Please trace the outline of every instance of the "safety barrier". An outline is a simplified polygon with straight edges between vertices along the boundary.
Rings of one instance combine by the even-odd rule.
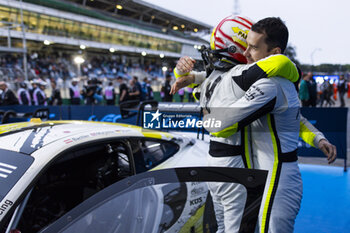
[[[301,112],[303,116],[309,120],[317,129],[324,133],[325,137],[333,144],[337,147],[337,158],[341,158],[344,159],[344,169],[346,172],[347,152],[347,128],[348,108],[301,108]],[[319,157],[324,157],[324,154],[319,150],[312,147],[308,145],[300,139],[298,147],[298,156]]]
[[[344,168],[346,171],[347,149],[347,120],[348,108],[302,108],[301,111],[302,115],[308,119],[312,124],[322,132],[323,132],[328,140],[337,147],[337,157],[344,159]],[[115,106],[78,106],[74,105],[70,106],[65,105],[63,106],[45,106],[49,111],[50,119],[55,120],[89,120],[111,122],[116,122],[132,124],[136,124],[138,115],[134,114],[132,117],[124,118],[121,117],[119,107]],[[194,103],[159,103],[159,110],[165,112],[169,112],[176,109],[177,112],[190,113],[198,112],[198,106]],[[323,153],[319,150],[311,147],[300,139],[298,147],[298,156],[319,157],[324,157]],[[10,110],[17,113],[21,113],[25,116],[25,113],[34,113],[37,109],[45,107],[43,106],[2,106],[0,109],[3,113]],[[28,116],[17,120],[27,121],[30,116]]]

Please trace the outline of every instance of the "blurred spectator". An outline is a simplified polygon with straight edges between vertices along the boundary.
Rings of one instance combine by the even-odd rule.
[[[85,100],[85,104],[88,105],[96,105],[102,102],[103,97],[102,96],[102,88],[99,86],[100,82],[96,79],[98,78],[93,78],[89,80],[88,81],[86,86],[84,86],[83,92],[83,96]]]
[[[310,94],[309,96],[308,82],[309,78],[308,74],[305,74],[303,77],[303,78],[300,83],[299,92],[299,97],[301,101],[302,105],[302,107],[307,107],[309,106]]]
[[[114,105],[115,103],[115,91],[114,89],[113,82],[109,82],[107,87],[105,87],[104,94],[104,95],[106,102],[107,105]]]
[[[30,87],[29,91],[32,103],[32,105],[36,104],[34,102],[34,91],[38,86],[38,84],[40,81],[36,79],[35,79],[31,81],[30,80],[31,85],[31,89]]]
[[[336,103],[332,100],[333,92],[334,94],[333,89],[333,85],[330,84],[329,80],[327,80],[322,84],[324,84],[323,91],[324,89],[323,94],[325,102],[326,100],[325,107],[330,107]],[[322,108],[322,103],[321,106]],[[322,88],[322,85],[321,86]]]
[[[32,105],[32,101],[31,96],[27,88],[27,84],[23,82],[22,81],[19,85],[20,87],[17,92],[17,94],[20,106],[21,105]]]
[[[160,92],[161,101],[162,100],[164,100],[165,94],[164,93],[164,89],[162,85]]]
[[[51,87],[52,91],[51,96],[49,100],[49,104],[52,105],[56,106],[57,105],[62,105],[62,97],[61,99],[60,89],[57,88],[57,85],[55,81],[53,80],[51,80]]]
[[[129,93],[129,89],[127,85],[124,81],[122,77],[118,76],[117,79],[118,84],[119,82],[119,106],[120,106],[124,103],[125,103],[124,105],[124,107],[131,107],[134,105],[129,105],[129,104],[124,102],[130,101]],[[128,111],[124,111],[121,107],[120,109],[120,113],[124,119],[125,118],[128,117],[129,113]]]
[[[145,77],[142,84],[142,90],[145,94],[145,100],[149,100],[153,99],[153,91],[151,86],[150,81],[147,77]]]
[[[132,80],[130,82],[129,95],[129,99],[132,100],[141,100],[141,86],[139,82],[136,80],[138,80],[137,77],[134,76]]]
[[[2,91],[1,95],[1,99],[0,101],[1,105],[14,105],[18,104],[18,100],[13,91],[9,89],[7,84],[3,81],[1,81],[0,84],[0,90]]]
[[[184,95],[185,93],[184,88],[181,88],[178,92],[178,94],[180,98],[180,102],[183,102],[184,100]]]
[[[194,98],[192,92],[193,94],[193,88],[187,87],[185,87],[185,92],[187,93],[188,97],[188,102],[194,102]]]
[[[172,102],[173,98],[173,95],[170,94],[171,86],[171,84],[172,76],[169,74],[166,75],[165,83],[163,87],[164,97],[163,101],[166,102]]]
[[[47,106],[48,105],[47,101],[49,99],[46,97],[45,90],[47,83],[43,81],[40,81],[37,88],[35,89],[33,94],[34,104],[36,106],[43,105]]]
[[[148,99],[147,96],[147,78],[144,78],[142,82],[140,83],[141,97],[140,95],[141,101],[144,100]]]
[[[320,107],[323,107],[323,104],[326,98],[325,98],[327,91],[329,83],[328,81],[327,83],[325,79],[324,81],[320,86]]]
[[[119,104],[128,100],[129,98],[129,93],[127,85],[125,84],[122,77],[118,76],[117,79],[118,84],[119,82]]]
[[[340,103],[340,107],[345,107],[345,105],[344,96],[347,91],[347,86],[346,82],[344,78],[344,75],[340,75],[338,84],[337,86],[339,94]]]
[[[313,80],[313,75],[310,71],[307,75],[307,85],[309,96],[309,101],[307,105],[307,106],[316,107],[317,97],[317,85],[314,79]]]
[[[81,95],[80,87],[79,87],[78,83],[79,79],[73,78],[73,79],[70,86],[69,87],[70,97],[70,101],[72,105],[80,105]]]

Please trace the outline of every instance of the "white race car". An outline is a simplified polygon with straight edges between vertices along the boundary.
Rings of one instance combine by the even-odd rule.
[[[262,194],[266,176],[265,172],[245,169],[232,169],[239,172],[227,171],[223,169],[205,168],[208,141],[198,140],[187,135],[146,130],[136,126],[122,124],[81,121],[52,121],[42,122],[34,118],[31,122],[9,124],[0,126],[0,232],[119,232],[124,233],[135,232],[215,232],[215,219],[209,203],[206,181],[239,182],[246,186],[252,200],[247,200],[246,209],[255,210],[246,214],[242,222],[242,232],[246,232],[249,227],[254,229],[260,201],[255,202]],[[203,167],[203,171],[199,168],[194,168],[187,173],[179,167]],[[228,179],[232,174],[240,177]],[[249,221],[253,222],[253,226],[245,223]],[[103,206],[113,209],[108,211]],[[142,184],[141,188],[136,184]],[[153,172],[145,171],[158,170]]]

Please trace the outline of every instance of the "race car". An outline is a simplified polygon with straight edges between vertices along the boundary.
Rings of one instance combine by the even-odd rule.
[[[102,195],[110,189],[126,182],[130,189],[130,183],[138,183],[137,179],[144,179],[143,174],[153,174],[149,171],[169,168],[192,167],[205,167],[208,144],[207,140],[197,140],[189,134],[170,133],[148,130],[133,125],[86,121],[42,121],[37,118],[31,121],[4,125],[0,126],[0,232],[60,232],[56,230],[50,230],[50,225],[55,226],[55,222],[62,219],[66,220],[71,218],[65,217],[77,208],[83,206]],[[138,196],[141,207],[143,203],[159,204],[155,211],[149,212],[158,216],[151,219],[155,228],[149,227],[141,231],[136,229],[125,231],[107,230],[102,232],[203,232],[214,232],[215,226],[215,220],[212,209],[208,203],[208,189],[205,181],[220,181],[223,177],[219,175],[222,169],[218,169],[213,174],[205,179],[199,179],[194,176],[189,175],[184,182],[165,182],[173,177],[167,173],[157,173],[162,179],[161,185],[152,187],[153,199],[143,191]],[[264,174],[257,174],[250,170],[242,179],[241,184],[246,185],[248,192],[253,186],[254,192],[248,196],[258,198],[263,192],[264,182]],[[113,218],[106,223],[107,216],[103,215],[105,225],[109,226],[113,225],[120,229],[113,223],[121,216],[129,216],[120,214],[118,218]],[[81,225],[79,229],[63,232],[101,232],[100,230],[84,230]],[[257,187],[251,183],[245,184],[247,180],[251,182],[258,182],[261,191],[256,193]],[[253,200],[248,201],[258,210],[260,203]],[[257,210],[255,214],[249,214],[249,219],[256,222]],[[229,182],[238,182],[239,178],[231,178]],[[120,211],[124,208],[114,208],[114,213]],[[121,194],[120,191],[112,191],[113,195]],[[251,210],[252,206],[247,204],[246,208]],[[124,200],[117,203],[129,203]],[[211,214],[204,216],[204,211]],[[242,175],[247,171],[241,171]],[[137,214],[136,219],[141,218]],[[93,222],[91,216],[89,222]]]

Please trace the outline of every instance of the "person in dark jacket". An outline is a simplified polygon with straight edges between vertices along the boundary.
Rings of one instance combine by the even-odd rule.
[[[137,77],[134,76],[132,80],[130,80],[129,95],[129,99],[132,100],[136,100],[140,101],[141,99],[141,86],[139,82],[138,81]]]
[[[32,105],[32,102],[31,95],[27,88],[27,84],[23,82],[19,83],[20,87],[17,92],[17,94],[20,106],[21,105]]]
[[[149,100],[153,99],[153,91],[151,86],[150,81],[146,76],[143,80],[143,82],[141,86],[142,88],[142,92],[144,96],[144,100]]]
[[[171,86],[171,81],[172,77],[169,73],[168,75],[167,73],[165,83],[163,87],[164,97],[163,101],[166,102],[172,102],[173,98],[173,95],[170,94]]]
[[[87,81],[87,85],[85,86],[84,87],[82,96],[84,97],[86,106],[87,105],[97,105],[101,103],[103,99],[103,95],[101,85],[100,87],[101,82],[96,78],[92,78]]]
[[[309,94],[309,98],[308,105],[310,107],[316,107],[317,99],[317,85],[314,79],[313,80],[313,75],[310,71],[307,75],[308,77],[307,82],[307,86]]]
[[[57,88],[57,86],[56,82],[52,80],[51,83],[52,92],[51,96],[49,100],[49,104],[52,105],[62,105],[62,100],[60,92],[60,89]]]
[[[341,101],[340,107],[345,107],[345,105],[344,96],[347,91],[347,83],[344,78],[344,75],[340,75],[339,80],[337,87],[338,88],[340,103]]]
[[[8,85],[5,82],[1,81],[0,84],[0,90],[2,90],[1,97],[1,105],[14,105],[18,104],[18,100],[16,96],[15,95],[12,90],[8,89]]]
[[[123,80],[123,78],[119,76],[117,77],[117,81],[119,84],[119,104],[128,100],[129,100],[129,91],[127,86]]]
[[[35,90],[38,86],[38,84],[40,81],[36,79],[30,81],[31,86],[28,91],[29,91],[29,92],[31,99],[31,105],[35,105],[34,100],[34,92]]]

